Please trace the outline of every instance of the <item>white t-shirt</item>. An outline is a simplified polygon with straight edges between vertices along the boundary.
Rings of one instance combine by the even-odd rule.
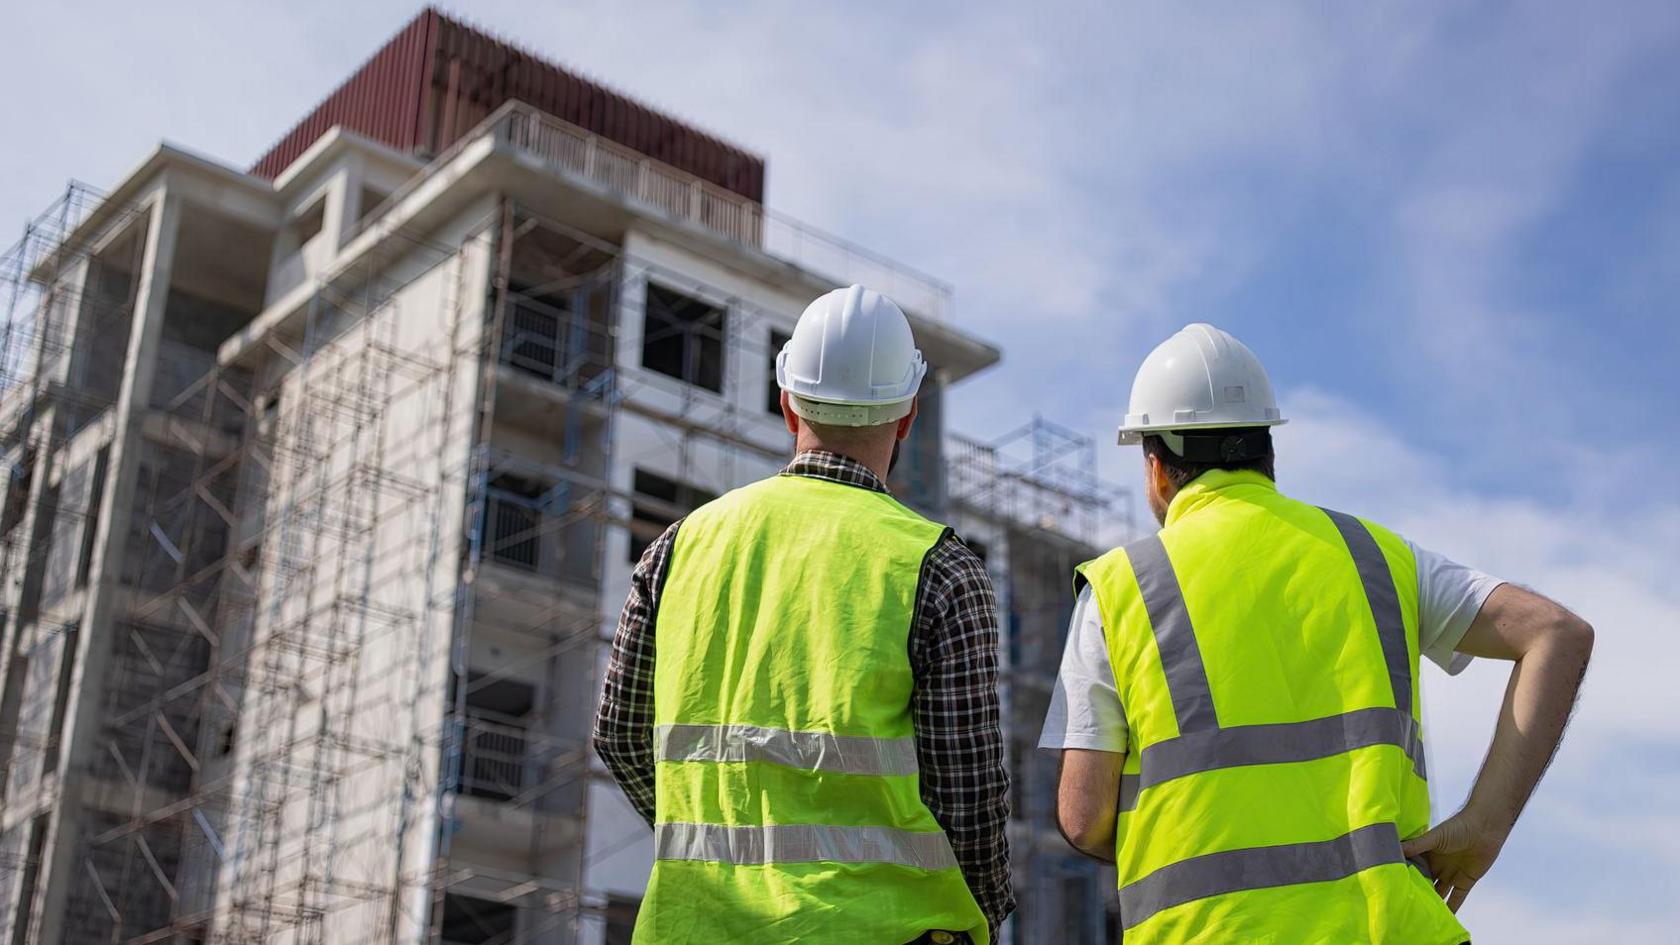
[[[1063,657],[1038,747],[1049,749],[1070,748],[1125,752],[1127,726],[1109,659],[1100,612],[1088,586],[1082,589],[1074,607]],[[1502,581],[1407,542],[1416,557],[1419,580],[1419,633],[1422,654],[1452,675],[1461,672],[1472,659],[1455,651],[1486,599]]]

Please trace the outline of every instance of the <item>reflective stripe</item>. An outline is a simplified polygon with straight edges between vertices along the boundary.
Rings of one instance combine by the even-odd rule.
[[[693,860],[744,865],[814,862],[837,863],[885,863],[927,870],[951,869],[959,866],[943,832],[913,832],[878,826],[848,827],[802,824],[798,825],[730,826],[713,824],[663,823],[655,825],[655,856],[661,860]]]
[[[1338,880],[1370,868],[1405,862],[1396,825],[1379,822],[1327,841],[1249,848],[1206,854],[1167,865],[1120,889],[1120,912],[1125,928],[1133,928],[1166,909],[1204,898],[1255,889]]]
[[[1309,761],[1375,745],[1394,745],[1405,750],[1419,777],[1427,777],[1421,737],[1413,717],[1387,707],[1375,707],[1302,722],[1259,724],[1191,733],[1150,745],[1141,751],[1139,775],[1122,775],[1120,811],[1133,810],[1140,790],[1192,774],[1239,766]]]
[[[1344,513],[1323,509],[1336,526],[1353,557],[1374,618],[1392,687],[1396,707],[1410,717],[1412,709],[1412,682],[1406,632],[1397,590],[1388,563],[1375,539],[1360,520]]]
[[[1126,546],[1126,554],[1131,563],[1156,639],[1179,731],[1183,733],[1218,728],[1208,679],[1178,580],[1159,535],[1152,535]]]
[[[1118,813],[1124,813],[1135,809],[1141,787],[1141,774],[1121,774],[1120,779]]]
[[[839,735],[823,732],[803,732],[747,725],[674,724],[655,727],[656,760],[676,762],[736,762],[765,761],[805,770],[868,775],[914,775],[918,770],[914,739],[910,737],[888,739]]]

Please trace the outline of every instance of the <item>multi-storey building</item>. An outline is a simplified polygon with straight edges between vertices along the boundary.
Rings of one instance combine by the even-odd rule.
[[[1076,860],[1054,834],[1052,768],[1032,747],[1058,657],[1072,563],[1091,553],[1110,494],[1095,481],[1092,442],[1043,422],[989,444],[946,434],[943,407],[955,384],[998,361],[999,351],[956,324],[946,284],[763,207],[764,161],[428,9],[247,171],[161,145],[106,194],[73,184],[0,262],[0,453],[5,483],[0,535],[0,942],[625,943],[650,862],[649,834],[591,758],[586,739],[605,645],[639,551],[668,523],[714,494],[776,471],[791,447],[776,410],[772,359],[807,300],[839,283],[866,282],[901,302],[932,365],[919,423],[892,485],[908,502],[954,524],[986,554],[1000,588],[1021,910],[1007,932],[1014,942],[1108,941],[1111,877]]]

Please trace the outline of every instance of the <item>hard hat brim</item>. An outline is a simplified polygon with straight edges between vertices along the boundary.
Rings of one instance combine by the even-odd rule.
[[[1227,420],[1212,420],[1200,422],[1186,422],[1163,424],[1155,424],[1133,427],[1122,427],[1118,429],[1117,443],[1122,446],[1139,445],[1146,434],[1203,429],[1243,429],[1280,426],[1287,423],[1287,419],[1280,418],[1274,420],[1239,422],[1234,422]]]

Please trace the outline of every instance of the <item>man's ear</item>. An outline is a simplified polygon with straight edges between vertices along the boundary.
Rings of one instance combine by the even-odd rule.
[[[1158,456],[1151,453],[1145,453],[1146,469],[1146,475],[1157,494],[1166,497],[1170,496],[1176,491],[1172,480],[1168,474],[1165,465]]]
[[[906,440],[919,411],[919,398],[912,400],[912,406],[910,412],[898,421],[895,433],[898,441]]]
[[[789,433],[797,437],[799,430],[799,416],[792,410],[789,393],[783,389],[780,394],[780,405],[786,427]]]

